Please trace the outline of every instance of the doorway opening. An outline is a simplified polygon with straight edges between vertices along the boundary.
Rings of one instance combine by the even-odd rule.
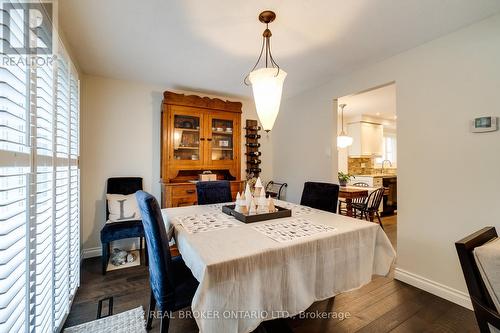
[[[350,192],[352,187],[355,193],[352,198],[340,198],[345,202],[340,204],[341,212],[353,217],[371,220],[376,223],[380,220],[385,231],[395,248],[397,247],[397,132],[396,83],[392,82],[356,93],[338,98],[333,102],[337,111],[338,121],[337,137],[338,165],[338,172],[350,176],[347,182],[346,192]],[[378,193],[382,194],[377,209],[372,205],[370,212],[364,212],[351,203],[363,203],[370,194],[379,189]],[[373,202],[368,202],[369,206]]]

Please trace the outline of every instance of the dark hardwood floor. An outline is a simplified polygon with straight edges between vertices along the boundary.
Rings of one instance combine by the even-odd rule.
[[[305,312],[313,316],[317,311],[341,314],[349,317],[342,320],[335,318],[326,319],[302,318],[287,319],[286,322],[293,332],[301,333],[346,332],[479,332],[473,312],[457,305],[398,281],[394,280],[391,273],[389,277],[374,277],[373,281],[359,289],[336,296],[332,305],[328,300],[315,303]],[[114,296],[114,314],[142,305],[146,311],[149,295],[149,284],[147,267],[141,266],[109,272],[104,277],[100,273],[100,258],[91,258],[83,261],[81,271],[81,284],[66,322],[67,327],[95,319],[98,300],[110,296]],[[194,319],[185,319],[173,318],[171,322],[169,333],[177,333],[198,332],[198,328]],[[392,242],[396,246],[396,216],[383,218],[385,230]],[[259,328],[258,332],[278,332],[270,325],[265,328]],[[152,332],[159,332],[159,320],[154,320]]]

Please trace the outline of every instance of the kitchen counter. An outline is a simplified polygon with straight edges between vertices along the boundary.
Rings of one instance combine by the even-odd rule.
[[[365,174],[361,175],[352,175],[355,177],[365,177],[382,178],[397,178],[397,175],[395,174]]]

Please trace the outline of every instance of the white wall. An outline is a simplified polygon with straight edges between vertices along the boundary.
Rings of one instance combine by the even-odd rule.
[[[116,80],[87,75],[81,77],[81,165],[82,207],[81,234],[84,256],[100,255],[100,231],[105,221],[105,185],[107,178],[118,176],[140,176],[144,178],[144,189],[160,198],[160,122],[162,95],[164,90],[193,94],[193,93],[140,83]],[[270,136],[263,134],[261,141],[263,180],[269,180],[272,174],[272,166]],[[227,97],[194,93],[198,95],[243,101],[242,127],[247,118],[258,119],[252,102],[248,100],[225,98]],[[118,242],[115,246],[132,247],[131,242]],[[245,177],[245,165],[242,158],[242,177]]]
[[[326,94],[320,89],[314,89],[283,101],[273,129],[273,160],[274,180],[289,183],[286,192],[286,200],[293,202],[299,202],[303,187],[303,183],[308,180],[315,181],[337,182],[337,164],[336,139],[332,131],[336,127],[337,107],[332,95]]]
[[[331,99],[390,82],[395,80],[397,93],[398,177],[398,251],[396,277],[467,306],[465,284],[454,247],[455,241],[487,225],[500,226],[497,207],[500,203],[500,132],[473,134],[469,131],[469,123],[474,117],[484,115],[500,116],[500,100],[498,96],[500,84],[500,14],[478,23],[373,65],[337,78],[329,83],[284,102],[273,136],[274,144],[274,177],[290,183],[289,198],[297,202],[303,181],[307,179],[328,179],[331,170],[336,169],[335,157],[326,157],[324,147],[337,126],[331,121]]]

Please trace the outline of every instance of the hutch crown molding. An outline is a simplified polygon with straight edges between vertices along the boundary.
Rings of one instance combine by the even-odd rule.
[[[231,189],[234,199],[237,192],[243,189],[241,178],[241,123],[242,103],[226,101],[220,99],[181,94],[165,91],[162,105],[161,128],[161,172],[162,194],[162,207],[176,207],[196,204],[197,200],[195,182],[204,171],[210,171],[215,174],[218,180],[231,180]]]

